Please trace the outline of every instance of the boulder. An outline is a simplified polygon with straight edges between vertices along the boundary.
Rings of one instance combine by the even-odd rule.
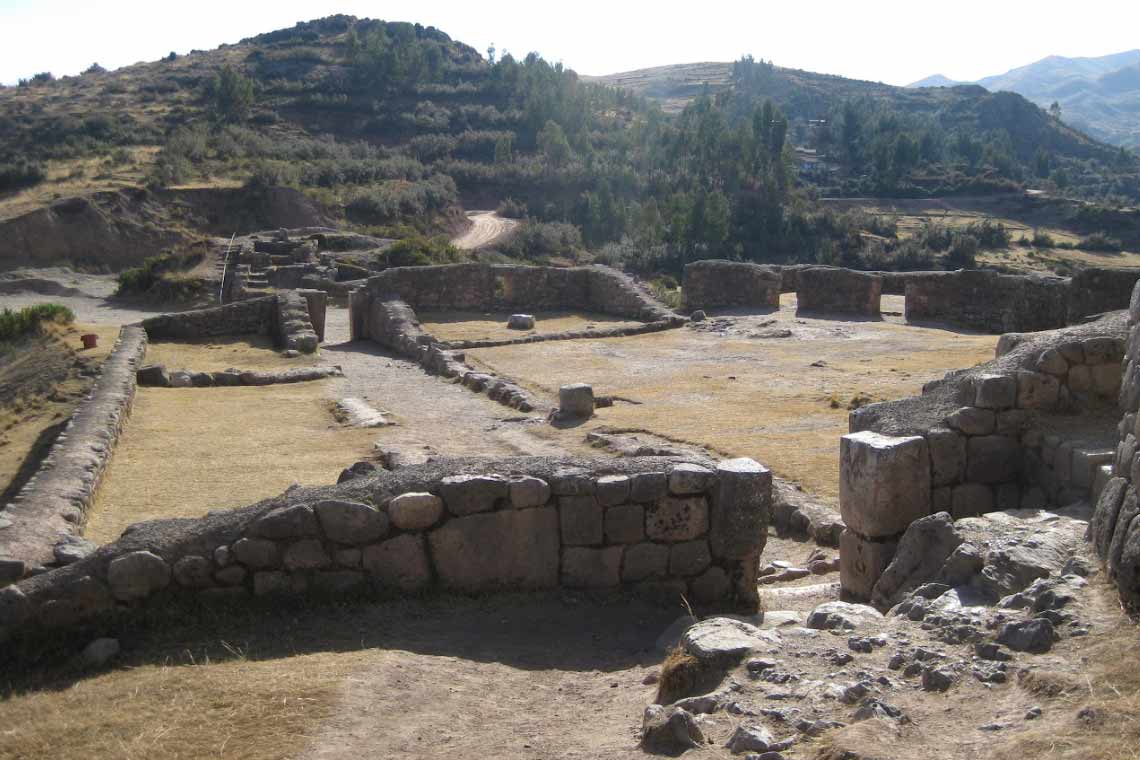
[[[275,540],[318,536],[319,532],[317,520],[311,508],[306,505],[288,505],[271,510],[253,523],[246,532],[251,536]]]
[[[136,381],[139,386],[171,387],[171,379],[164,365],[158,364],[145,365],[136,371]]]
[[[770,732],[764,727],[760,725],[738,725],[725,745],[734,755],[746,752],[768,752],[775,742]]]
[[[704,620],[688,628],[683,634],[680,642],[684,650],[699,660],[718,662],[725,661],[738,662],[751,652],[759,649],[772,647],[779,644],[779,636],[774,631],[762,630],[742,621],[724,617],[717,617]]]
[[[1005,624],[998,635],[997,641],[1012,650],[1033,653],[1043,653],[1049,651],[1057,637],[1052,622],[1044,618],[1035,618],[1030,620]]]
[[[641,747],[648,752],[656,754],[678,755],[689,749],[702,747],[705,741],[703,734],[692,714],[679,707],[656,705],[649,705],[645,711],[641,733]]]
[[[814,608],[808,616],[806,623],[807,628],[819,630],[854,630],[862,627],[882,625],[884,621],[883,615],[872,606],[835,601],[821,604]]]
[[[886,609],[898,603],[906,592],[937,578],[941,569],[954,550],[964,541],[956,531],[951,516],[945,511],[917,520],[910,525],[900,540],[893,558],[873,587],[870,601],[880,609]]]
[[[206,588],[213,585],[213,564],[210,559],[200,556],[188,555],[175,562],[172,570],[175,581],[182,587],[195,589]]]
[[[80,656],[81,661],[84,666],[90,668],[98,668],[105,665],[120,653],[121,649],[119,640],[114,638],[98,638],[88,644],[83,650]]]
[[[98,549],[98,544],[86,539],[75,536],[67,536],[53,547],[53,554],[56,561],[59,565],[67,565],[72,564],[88,557]]]
[[[498,500],[507,498],[509,493],[508,481],[504,478],[493,475],[457,475],[443,478],[440,485],[440,494],[450,512],[458,517],[493,510]]]
[[[533,315],[525,314],[513,314],[509,316],[507,325],[508,329],[519,330],[532,330],[535,326],[535,319]]]
[[[266,539],[250,538],[243,538],[234,543],[231,547],[230,551],[234,559],[242,564],[254,569],[262,569],[274,567],[278,561],[278,552],[276,544],[272,541]]]

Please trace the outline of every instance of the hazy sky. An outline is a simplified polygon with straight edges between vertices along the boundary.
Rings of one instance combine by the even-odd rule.
[[[600,74],[672,63],[733,60],[746,53],[786,66],[902,85],[937,72],[962,81],[999,73],[1049,55],[1096,56],[1140,47],[1140,3],[1135,0],[1084,0],[1078,3],[1043,0],[954,0],[937,4],[888,0],[792,2],[730,2],[720,1],[629,3],[571,0],[560,2],[391,0],[383,2],[277,0],[273,3],[207,0],[85,0],[0,0],[0,82],[9,84],[40,71],[74,75],[95,61],[110,68],[217,45],[334,13],[422,23],[435,26],[482,51],[491,43],[518,56],[534,50],[583,74]]]

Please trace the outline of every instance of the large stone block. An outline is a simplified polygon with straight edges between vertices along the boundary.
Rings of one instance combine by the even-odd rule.
[[[997,483],[1016,480],[1019,472],[1022,450],[1017,440],[1011,437],[994,435],[969,438],[967,449],[967,466],[966,479],[972,482],[987,483]]]
[[[115,558],[109,563],[107,571],[107,581],[113,596],[118,600],[127,601],[142,599],[170,584],[171,570],[168,564],[160,557],[148,551],[135,551]]]
[[[772,509],[772,476],[770,470],[749,458],[738,458],[719,462],[716,471],[716,486],[711,503],[710,545],[714,556],[727,559],[739,559],[764,548]]]
[[[714,476],[712,471],[700,465],[689,463],[682,463],[671,468],[668,478],[669,492],[678,495],[689,495],[703,493],[711,484]]]
[[[551,495],[551,488],[546,482],[536,477],[525,476],[510,480],[509,486],[509,497],[512,506],[519,509],[536,507],[545,505]]]
[[[574,419],[587,419],[594,415],[595,401],[592,386],[582,383],[563,385],[559,390],[559,414],[565,418]]]
[[[362,567],[374,577],[381,586],[409,593],[419,591],[427,587],[431,582],[432,577],[431,568],[427,555],[423,536],[415,534],[404,534],[375,545],[366,547],[362,554]]]
[[[660,578],[666,575],[670,551],[668,545],[651,543],[640,543],[626,548],[622,571],[622,580],[626,582],[635,582],[653,578]]]
[[[313,509],[327,537],[336,543],[360,545],[372,542],[386,535],[389,527],[389,517],[372,506],[364,503],[340,500],[323,500],[313,505]]]
[[[845,269],[825,267],[807,267],[798,272],[796,289],[798,309],[802,311],[855,314],[865,316],[879,316],[883,281],[879,275]]]
[[[842,436],[840,456],[840,504],[843,521],[851,530],[869,538],[884,538],[901,534],[911,522],[931,513],[931,472],[927,442],[921,436],[891,437],[868,431]]]
[[[607,588],[619,585],[623,548],[619,546],[601,548],[571,547],[563,551],[561,579],[564,586],[576,588]]]
[[[961,481],[965,475],[966,461],[966,437],[946,428],[930,429],[926,435],[930,453],[932,472],[932,484],[937,487],[953,484]]]
[[[978,516],[993,511],[994,499],[993,489],[989,486],[981,483],[967,483],[953,487],[951,513],[954,519]]]
[[[630,491],[630,477],[623,475],[611,475],[598,478],[595,485],[595,498],[604,506],[611,506],[623,503],[628,500]]]
[[[318,535],[318,524],[312,509],[306,505],[289,505],[272,510],[254,522],[247,532],[251,536],[275,540],[295,538],[314,537]]]
[[[967,406],[957,410],[946,417],[945,422],[949,427],[966,435],[987,435],[993,433],[997,419],[994,411],[973,406]]]
[[[640,542],[645,537],[645,508],[639,504],[623,504],[605,509],[604,524],[605,541],[610,544],[631,544]]]
[[[974,378],[974,385],[975,393],[974,406],[987,409],[1000,410],[1011,408],[1015,406],[1017,393],[1017,382],[1013,376],[995,374],[984,374]]]
[[[457,475],[443,478],[440,485],[440,494],[450,512],[458,517],[493,510],[498,500],[509,498],[509,485],[507,479],[497,476],[475,475]]]
[[[1055,377],[1041,373],[1025,371],[1018,371],[1017,376],[1018,391],[1017,396],[1017,407],[1025,409],[1052,409],[1056,407],[1059,399],[1060,383]]]
[[[708,542],[704,540],[695,540],[675,544],[670,547],[669,562],[669,574],[675,576],[695,576],[705,571],[712,562]]]
[[[409,492],[395,497],[388,503],[388,516],[395,527],[402,530],[422,530],[436,524],[443,515],[444,509],[442,499],[432,494],[424,492]]]
[[[324,568],[332,565],[332,560],[320,541],[316,539],[303,539],[292,544],[284,551],[283,563],[288,570],[308,570]]]
[[[706,533],[709,525],[707,500],[702,496],[676,497],[671,495],[646,508],[646,531],[649,538],[659,541],[674,542],[694,539]]]
[[[233,544],[231,550],[232,557],[244,565],[254,569],[264,569],[276,566],[278,559],[278,550],[276,544],[268,539],[248,538],[243,538]]]
[[[559,498],[559,510],[562,540],[563,545],[569,546],[582,545],[597,545],[603,543],[604,533],[604,524],[603,509],[592,496],[570,496]]]
[[[668,478],[664,472],[648,472],[633,475],[631,479],[631,492],[630,497],[632,501],[643,503],[653,502],[665,496],[668,492]]]
[[[490,512],[451,520],[429,534],[431,553],[440,582],[445,589],[469,592],[479,592],[500,589],[538,589],[556,587],[559,575],[559,522],[558,509],[545,507],[541,508]]]
[[[842,590],[846,596],[854,600],[865,601],[869,600],[874,586],[894,556],[897,546],[897,540],[874,541],[859,535],[849,529],[845,529],[840,536],[840,581]]]

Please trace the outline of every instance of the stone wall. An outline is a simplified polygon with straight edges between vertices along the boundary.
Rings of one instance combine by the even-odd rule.
[[[1117,429],[1118,442],[1113,456],[1111,471],[1112,477],[1104,486],[1099,495],[1087,535],[1097,554],[1105,563],[1109,579],[1116,585],[1125,604],[1133,610],[1140,609],[1140,491],[1140,454],[1138,450],[1140,411],[1140,283],[1133,288],[1128,315],[1129,333],[1124,362],[1120,406],[1123,413]]]
[[[1111,449],[1105,435],[1115,424],[1125,320],[1120,313],[1094,323],[1043,334],[1002,336],[997,359],[970,370],[951,373],[943,380],[928,384],[921,397],[870,405],[851,413],[850,430],[841,443],[841,510],[847,529],[841,539],[841,581],[846,594],[868,600],[876,580],[893,556],[897,539],[913,520],[933,513],[949,512],[956,520],[998,510],[1060,506],[1098,494],[1106,479],[1103,469]]]
[[[984,270],[961,270],[953,272],[931,272],[909,278],[906,284],[905,316],[908,321],[934,321],[987,332],[1038,331],[1060,328],[1068,323],[1069,281],[1062,278],[1006,275]]]
[[[682,322],[679,317],[652,299],[627,276],[610,268],[598,266],[569,268],[513,266],[496,266],[474,263],[439,266],[391,268],[367,279],[367,291],[373,297],[387,298],[396,297],[417,310],[473,310],[528,311],[575,309],[590,311],[646,322],[663,321]]]
[[[0,587],[54,562],[54,548],[62,539],[79,534],[102,477],[131,409],[136,387],[136,372],[146,351],[147,335],[138,325],[124,327],[111,354],[103,363],[100,374],[89,396],[81,402],[34,477],[25,485],[13,501],[0,510]]]
[[[756,580],[771,509],[771,472],[750,459],[734,459],[706,467],[674,458],[447,460],[351,480],[334,487],[294,490],[247,508],[212,512],[204,518],[153,521],[130,527],[117,542],[101,547],[90,557],[0,590],[0,641],[13,634],[33,636],[40,628],[59,628],[179,595],[207,599],[311,593],[333,595],[362,592],[421,593],[435,590],[466,593],[562,588],[644,591],[677,606],[683,596],[698,606],[754,612],[758,605]]]
[[[1069,322],[1077,322],[1088,316],[1128,308],[1132,291],[1140,276],[1140,270],[1134,269],[1099,267],[1085,267],[1077,270],[1071,279],[1069,310]]]
[[[717,260],[691,262],[685,266],[682,287],[686,308],[692,310],[742,307],[763,310],[778,310],[783,281],[779,268],[746,263]]]
[[[799,311],[820,313],[847,314],[871,317],[879,316],[882,287],[882,278],[874,274],[839,268],[811,267],[800,270],[797,277],[797,307]]]
[[[314,326],[314,320],[323,334],[327,295],[319,291],[283,291],[275,295],[234,302],[217,307],[167,314],[150,318],[140,323],[151,340],[174,340],[197,339],[232,335],[255,334],[272,336],[276,344],[283,349],[311,353],[317,351],[319,340],[318,333]]]

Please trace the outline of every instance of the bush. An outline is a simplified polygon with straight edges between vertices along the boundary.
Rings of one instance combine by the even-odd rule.
[[[462,259],[462,253],[450,243],[447,237],[441,236],[431,238],[415,235],[398,241],[383,252],[385,267],[422,266],[440,264],[459,263]]]
[[[4,308],[0,313],[0,342],[11,342],[41,332],[43,323],[71,324],[74,320],[74,313],[67,307],[52,303],[31,305],[18,310]]]
[[[154,292],[164,286],[163,274],[171,272],[182,271],[198,266],[204,259],[204,253],[198,252],[181,254],[170,252],[146,258],[141,266],[123,271],[118,278],[117,295],[141,295]]]
[[[1051,248],[1056,247],[1056,241],[1049,234],[1042,231],[1035,230],[1031,241],[1034,248]]]
[[[46,179],[46,173],[41,164],[24,161],[13,163],[0,163],[0,192],[9,192],[36,185]]]
[[[1009,247],[1011,240],[1011,235],[1008,229],[1002,224],[988,220],[967,225],[962,232],[976,238],[982,250],[1001,250]]]
[[[967,234],[959,234],[954,236],[954,241],[946,256],[945,262],[948,269],[971,269],[976,268],[976,257],[980,247],[977,238]]]
[[[504,245],[499,246],[501,252],[514,258],[532,260],[542,260],[552,257],[561,257],[577,260],[582,250],[581,231],[572,224],[556,222],[537,222],[533,220],[526,220]]]
[[[524,202],[518,201],[509,196],[500,203],[496,209],[496,213],[500,216],[513,219],[522,219],[526,217],[527,213],[527,206]]]
[[[1118,253],[1123,250],[1122,242],[1116,238],[1110,237],[1102,231],[1088,235],[1080,240],[1076,247],[1083,250],[1098,252]]]

